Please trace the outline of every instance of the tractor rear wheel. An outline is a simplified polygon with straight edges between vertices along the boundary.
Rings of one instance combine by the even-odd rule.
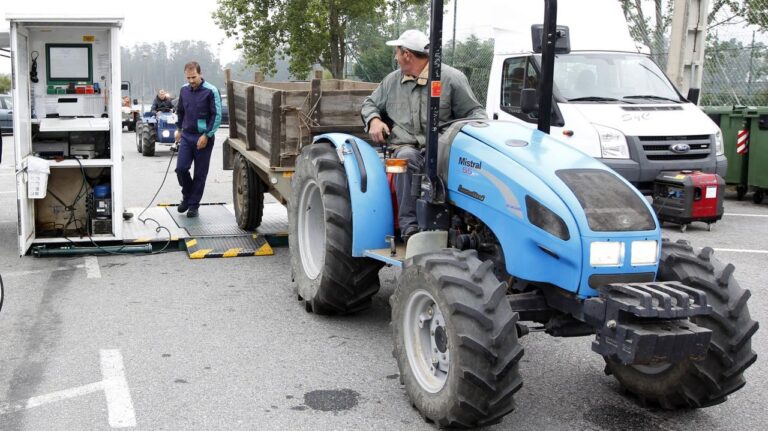
[[[155,148],[154,129],[149,125],[145,125],[142,132],[142,156],[155,156]]]
[[[639,398],[642,403],[650,403],[668,409],[705,407],[721,403],[731,394],[746,384],[743,372],[756,361],[756,354],[751,348],[751,339],[758,328],[758,323],[751,319],[747,304],[751,292],[741,288],[733,276],[734,265],[725,265],[712,256],[713,250],[707,247],[696,253],[686,240],[678,240],[675,244],[664,238],[657,281],[678,281],[705,292],[712,311],[710,315],[692,317],[691,321],[697,325],[711,330],[712,334],[709,349],[704,359],[700,361],[689,360],[674,364],[668,363],[653,365],[626,365],[607,359],[606,373],[614,375],[624,388]]]
[[[246,230],[255,230],[261,223],[263,214],[265,185],[255,172],[248,162],[240,153],[236,153],[233,164],[233,198],[236,221],[240,228]]]
[[[333,146],[328,143],[321,142],[305,147],[297,159],[295,172],[292,181],[292,192],[288,207],[289,225],[289,244],[291,252],[291,265],[299,299],[303,299],[307,310],[320,314],[344,314],[356,312],[370,306],[371,298],[379,289],[378,272],[383,263],[367,258],[352,257],[352,208],[345,170]]]
[[[523,350],[518,341],[516,323],[519,315],[513,312],[506,297],[507,284],[498,280],[494,273],[492,261],[480,262],[475,250],[459,251],[452,248],[418,255],[406,262],[395,291],[391,298],[394,353],[403,383],[413,405],[428,419],[435,422],[439,427],[476,427],[496,423],[515,408],[513,396],[521,387],[523,383],[518,370]]]

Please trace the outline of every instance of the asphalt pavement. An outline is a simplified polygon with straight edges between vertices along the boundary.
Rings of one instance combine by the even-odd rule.
[[[394,289],[395,269],[382,270],[382,287],[369,310],[352,316],[331,318],[306,313],[297,299],[291,279],[289,248],[276,248],[273,256],[191,260],[183,252],[143,255],[53,258],[18,257],[16,242],[16,200],[10,136],[4,136],[3,163],[0,167],[0,271],[5,287],[5,299],[0,317],[0,430],[105,430],[115,428],[146,430],[435,430],[412,408],[399,379],[392,351],[388,298]],[[759,354],[756,364],[746,371],[747,385],[722,404],[706,409],[670,412],[642,406],[622,394],[616,381],[603,373],[604,361],[590,350],[591,337],[558,339],[537,331],[521,339],[526,352],[520,365],[524,386],[516,395],[517,409],[491,430],[768,430],[768,402],[763,394],[768,375],[768,332],[764,326],[753,338],[752,347]],[[713,246],[716,258],[735,264],[738,282],[753,293],[749,305],[753,320],[767,322],[768,205],[736,200],[733,192],[725,200],[726,216],[707,232],[705,224],[693,224],[684,234],[674,225],[664,226],[663,236],[689,239],[696,247]],[[171,154],[163,147],[149,158],[137,153],[132,132],[123,133],[124,198],[127,208],[147,205],[163,179]],[[221,143],[229,130],[218,132],[204,202],[231,202],[231,172],[221,170]],[[158,197],[158,202],[179,202],[179,186],[172,170]]]

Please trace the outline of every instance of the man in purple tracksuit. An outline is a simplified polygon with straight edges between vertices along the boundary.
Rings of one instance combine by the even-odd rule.
[[[175,170],[182,190],[182,199],[177,209],[180,213],[187,212],[187,217],[198,217],[198,210],[203,194],[215,137],[215,133],[221,123],[221,99],[218,89],[202,78],[200,65],[193,60],[184,65],[185,77],[188,83],[182,87],[179,93],[177,108],[178,123],[175,138],[176,142],[180,142],[177,163]],[[194,162],[194,178],[190,173],[190,169]]]

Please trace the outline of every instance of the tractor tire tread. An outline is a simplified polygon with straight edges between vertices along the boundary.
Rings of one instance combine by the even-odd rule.
[[[474,427],[494,424],[515,408],[513,394],[523,385],[519,373],[519,363],[524,351],[517,338],[515,323],[518,319],[508,302],[498,297],[500,283],[493,271],[489,271],[486,264],[479,260],[474,250],[461,252],[452,248],[418,255],[407,261],[392,298],[392,320],[395,355],[409,395],[420,411],[441,427]],[[444,318],[450,321],[456,344],[452,347],[450,367],[456,367],[455,380],[445,382],[453,388],[444,387],[439,401],[420,395],[422,390],[412,374],[404,347],[398,341],[402,333],[401,310],[410,294],[414,289],[424,289],[439,297]],[[498,304],[489,311],[487,306],[489,302]],[[439,402],[439,407],[429,404]],[[478,296],[478,286],[482,292]],[[500,368],[507,372],[499,373]]]
[[[323,266],[317,280],[311,280],[304,274],[295,233],[298,204],[293,198],[289,203],[289,216],[291,257],[298,293],[311,307],[315,314],[349,314],[359,312],[370,306],[372,297],[379,291],[378,271],[384,264],[368,258],[359,258],[351,256],[352,242],[351,228],[352,222],[352,206],[348,189],[345,171],[336,154],[335,148],[328,142],[320,142],[305,147],[297,159],[297,164],[293,179],[294,197],[298,196],[298,188],[303,181],[315,181],[319,189],[325,210],[323,215],[326,232]]]
[[[686,361],[670,365],[668,369],[655,374],[646,374],[630,366],[625,366],[611,360],[606,360],[609,373],[615,376],[627,392],[646,402],[659,405],[665,409],[696,408],[714,405],[725,401],[729,395],[745,385],[744,371],[756,361],[756,355],[751,346],[751,339],[759,327],[758,323],[751,319],[747,304],[750,295],[749,291],[741,288],[733,276],[734,265],[725,265],[715,258],[713,252],[705,248],[697,253],[687,243],[663,241],[657,281],[680,281],[705,292],[712,310],[710,314],[690,318],[694,324],[712,331],[710,347],[701,361]]]

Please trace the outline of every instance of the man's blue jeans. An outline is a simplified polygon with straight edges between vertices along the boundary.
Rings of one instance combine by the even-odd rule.
[[[186,203],[190,209],[197,209],[202,198],[209,167],[215,137],[209,138],[206,147],[201,150],[197,150],[197,142],[200,135],[186,132],[182,132],[178,155],[177,163],[175,171],[180,185],[182,189],[182,201]],[[190,170],[194,163],[194,176],[190,175]]]

